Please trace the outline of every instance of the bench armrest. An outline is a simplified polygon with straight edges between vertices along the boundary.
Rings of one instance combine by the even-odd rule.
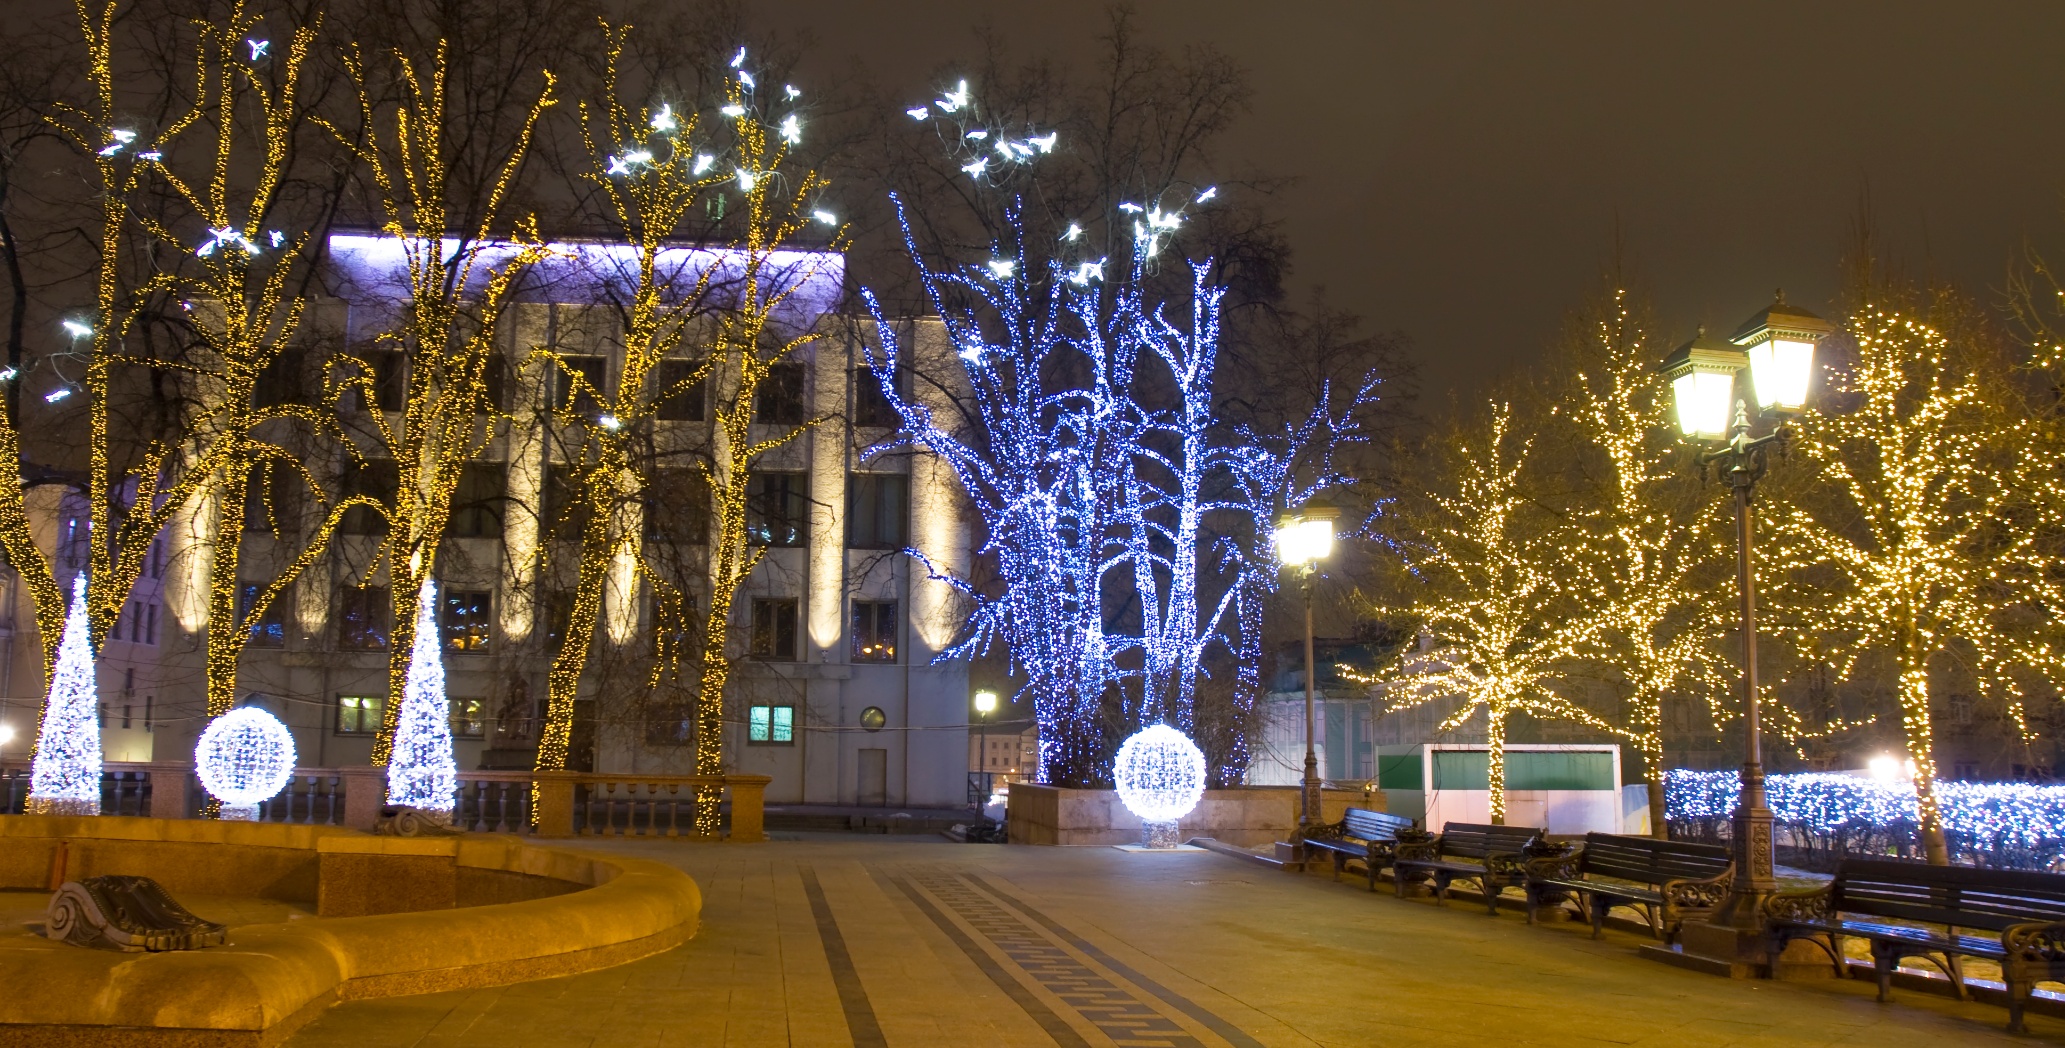
[[[1300,836],[1307,839],[1320,840],[1337,840],[1345,836],[1344,822],[1314,824]]]
[[[1578,879],[1581,872],[1581,853],[1575,852],[1565,855],[1534,858],[1525,863],[1526,876],[1531,880],[1548,880],[1571,881]]]
[[[1660,886],[1660,892],[1667,902],[1674,907],[1685,909],[1710,909],[1717,908],[1728,892],[1732,879],[1732,869],[1710,878],[1669,880]]]
[[[1488,872],[1506,876],[1524,875],[1530,860],[1526,855],[1514,853],[1487,853],[1484,859],[1484,866]]]
[[[2009,926],[2002,934],[2003,947],[2010,957],[2018,957],[2024,961],[2065,962],[2065,922],[2034,922]]]
[[[1834,916],[1833,907],[1833,883],[1818,889],[1777,893],[1766,900],[1763,907],[1766,918],[1770,920],[1803,923],[1824,921]]]
[[[1422,830],[1398,831],[1395,837],[1396,849],[1395,856],[1399,861],[1432,861],[1439,858],[1439,835]]]

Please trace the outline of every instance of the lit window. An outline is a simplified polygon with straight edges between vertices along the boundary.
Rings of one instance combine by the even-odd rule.
[[[485,734],[485,724],[482,699],[453,697],[448,700],[450,704],[451,732],[455,738],[483,738]]]
[[[340,735],[375,735],[380,728],[385,704],[385,696],[364,696],[338,695],[337,703],[336,733]]]
[[[774,745],[793,743],[793,725],[794,707],[787,705],[764,705],[749,707],[748,742],[753,744]]]
[[[878,662],[895,663],[897,656],[897,601],[854,601],[852,605],[851,658],[857,662]]]
[[[442,595],[443,611],[442,631],[444,648],[449,651],[485,651],[488,646],[489,634],[490,594],[478,591],[447,591]]]
[[[282,604],[278,599],[268,605],[263,614],[254,618],[251,612],[267,583],[245,581],[239,583],[238,621],[244,623],[249,632],[248,645],[255,647],[282,647],[284,643],[284,624]]]

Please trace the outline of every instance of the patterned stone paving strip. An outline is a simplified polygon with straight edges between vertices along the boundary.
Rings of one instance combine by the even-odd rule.
[[[1134,1048],[1203,1048],[1202,1044],[1180,1025],[1101,975],[989,897],[976,891],[966,880],[955,874],[919,873],[909,879],[945,906],[1045,989],[1118,1044]]]
[[[813,868],[802,864],[799,873],[825,952],[834,984],[855,1048],[886,1048],[886,1043],[871,1004],[852,962],[851,957]]]

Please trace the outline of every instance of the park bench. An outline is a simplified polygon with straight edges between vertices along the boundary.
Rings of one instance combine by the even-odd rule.
[[[1608,912],[1617,906],[1639,910],[1654,934],[1668,943],[1674,941],[1679,928],[1688,919],[1709,916],[1727,892],[1732,863],[1727,847],[1596,832],[1587,834],[1580,851],[1564,856],[1530,860],[1526,865],[1527,921],[1534,924],[1539,907],[1575,898],[1590,918],[1594,939],[1601,937]]]
[[[1478,884],[1491,914],[1496,915],[1498,898],[1507,887],[1525,887],[1524,864],[1529,846],[1544,834],[1544,829],[1499,825],[1447,823],[1439,835],[1428,841],[1405,840],[1398,843],[1392,862],[1396,895],[1404,898],[1408,884],[1431,878],[1437,905],[1444,905],[1450,883],[1458,879]]]
[[[1811,941],[1828,953],[1840,977],[1846,970],[1840,939],[1855,936],[1870,942],[1880,1001],[1889,999],[1891,975],[1904,958],[1924,958],[1948,976],[1955,996],[1964,999],[1961,956],[1998,961],[2007,990],[2011,1032],[2024,1032],[2023,1008],[2037,981],[2065,979],[2065,875],[1883,860],[1842,861],[1830,885],[1815,891],[1781,893],[1766,900],[1765,913],[1776,953],[1792,940]],[[1966,934],[1973,929],[1993,934]]]
[[[1360,808],[1347,808],[1340,822],[1317,826],[1302,837],[1305,847],[1328,852],[1332,862],[1335,881],[1339,880],[1344,866],[1348,861],[1359,860],[1365,863],[1369,890],[1374,891],[1379,869],[1391,865],[1397,832],[1413,829],[1415,822],[1410,818]]]

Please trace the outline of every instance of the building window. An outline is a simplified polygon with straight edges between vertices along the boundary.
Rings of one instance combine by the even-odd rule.
[[[874,368],[860,367],[852,371],[853,405],[853,425],[861,427],[896,429],[901,427],[902,421],[890,399],[884,394],[878,373]],[[896,388],[899,395],[903,394],[903,376],[900,371],[897,376]]]
[[[801,425],[807,418],[805,400],[806,370],[804,365],[799,363],[780,363],[771,365],[755,390],[754,422],[783,425]]]
[[[1949,778],[1954,781],[1973,781],[1978,779],[1978,764],[1974,761],[1955,761],[1952,766],[1952,771]]]
[[[897,657],[898,627],[898,604],[894,601],[857,601],[852,602],[851,643],[851,659],[856,662],[875,662],[894,663]]]
[[[252,610],[268,584],[263,582],[241,581],[239,585],[237,618],[249,631],[248,644],[255,647],[276,648],[284,646],[284,621],[281,601],[276,600],[267,606],[263,614],[253,618]]]
[[[876,473],[854,473],[849,475],[848,494],[848,547],[858,549],[897,550],[907,546],[908,478],[902,474]]]
[[[653,703],[646,708],[645,725],[645,739],[650,746],[686,746],[693,742],[695,706],[689,703]]]
[[[770,745],[785,745],[794,743],[794,707],[789,705],[758,705],[749,707],[748,740],[749,744]]]
[[[158,642],[158,615],[159,605],[153,602],[145,606],[145,624],[146,628],[145,637],[143,643],[155,646]]]
[[[544,601],[543,630],[546,643],[549,650],[556,653],[563,647],[568,635],[573,615],[575,596],[572,590],[552,590],[546,593]]]
[[[442,641],[446,651],[484,652],[488,646],[490,626],[490,594],[482,591],[447,590],[442,595]]]
[[[655,469],[645,493],[644,522],[646,538],[684,545],[707,545],[710,530],[712,495],[702,470],[686,468]]]
[[[607,397],[605,382],[606,358],[597,356],[561,354],[553,371],[553,403],[556,409],[583,415],[593,414],[599,410],[598,397]]]
[[[576,541],[582,539],[590,514],[590,504],[575,468],[565,464],[551,464],[547,470],[541,531],[553,538],[568,541]]]
[[[294,468],[279,460],[268,460],[255,465],[247,475],[243,512],[243,527],[246,532],[293,533],[299,521],[302,485]]]
[[[752,606],[752,625],[748,652],[754,657],[772,661],[796,661],[798,602],[793,599],[754,599]]]
[[[699,361],[665,360],[660,362],[655,372],[656,418],[660,421],[678,421],[698,422],[706,420],[707,376],[696,375],[703,365]]]
[[[365,355],[364,360],[368,367],[373,396],[372,408],[387,412],[399,412],[403,409],[407,394],[408,369],[406,356],[402,352],[388,351],[375,351]],[[359,386],[359,407],[365,408],[364,386]]]
[[[479,739],[485,736],[485,719],[483,713],[483,700],[476,698],[450,697],[449,701],[451,722],[450,729],[455,739]]]
[[[806,545],[808,539],[810,506],[806,474],[785,472],[756,472],[749,477],[746,522],[749,543],[760,545],[790,547]]]
[[[253,386],[253,406],[257,408],[306,404],[308,400],[302,378],[304,355],[300,350],[289,349],[281,352],[260,369]]]
[[[399,471],[397,462],[389,459],[348,460],[343,469],[340,488],[342,496],[370,498],[384,507],[394,507],[399,491]],[[377,535],[386,534],[387,522],[384,513],[369,506],[359,505],[348,510],[340,522],[340,529],[344,534]]]
[[[349,650],[384,650],[388,645],[389,628],[388,619],[392,609],[387,587],[347,585],[340,587],[337,606],[338,648]]]
[[[489,355],[483,374],[482,399],[477,413],[494,414],[507,411],[507,390],[509,383],[509,366],[507,360],[498,351]]]
[[[371,695],[338,695],[337,700],[336,735],[375,735],[380,729],[386,700],[385,696]]]
[[[461,537],[500,537],[502,533],[501,506],[504,498],[505,472],[502,463],[486,462],[470,462],[463,465],[458,485],[454,491],[448,534]]]

